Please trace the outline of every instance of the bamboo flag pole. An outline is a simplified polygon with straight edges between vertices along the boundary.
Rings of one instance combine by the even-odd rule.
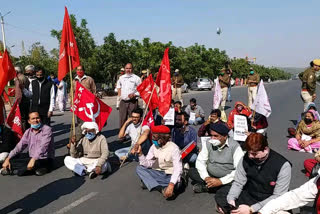
[[[138,139],[139,139],[141,134],[142,124],[145,118],[146,114],[147,111],[151,100],[154,92],[154,90],[156,86],[155,82],[149,99],[143,114],[143,119],[142,117],[140,128],[139,126],[138,134],[135,140],[136,143]],[[121,168],[126,160],[127,160],[128,156],[131,151],[131,150],[134,145],[132,143],[131,145],[128,152],[125,157],[122,161],[119,168]],[[150,110],[151,112],[151,109]]]
[[[71,88],[70,86],[71,100],[71,108],[73,109],[72,114],[72,123],[73,137],[75,134],[75,115],[73,107],[74,99],[73,86],[72,71],[71,61],[71,57],[69,54],[68,58],[69,56],[69,68],[70,80],[70,84]]]

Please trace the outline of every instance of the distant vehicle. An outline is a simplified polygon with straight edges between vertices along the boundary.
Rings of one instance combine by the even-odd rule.
[[[189,84],[185,83],[181,86],[181,89],[182,93],[188,93],[188,85]]]
[[[206,89],[211,90],[213,86],[213,81],[207,78],[200,78],[196,79],[196,81],[192,82],[190,86],[191,90],[204,90]]]

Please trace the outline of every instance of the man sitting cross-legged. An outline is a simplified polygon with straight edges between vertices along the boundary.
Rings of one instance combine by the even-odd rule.
[[[152,139],[153,145],[151,146],[147,156],[143,155],[141,151],[141,145],[139,148],[139,157],[140,165],[136,169],[137,174],[141,180],[143,188],[147,188],[149,191],[156,190],[160,191],[166,199],[171,199],[174,195],[174,194],[181,190],[184,186],[180,180],[182,172],[182,164],[180,152],[179,147],[173,142],[169,141],[170,137],[170,130],[167,126],[162,125],[158,126],[154,126],[151,128],[152,134]],[[153,168],[156,161],[158,166],[157,168]]]
[[[7,175],[11,173],[11,159],[18,154],[28,147],[28,150],[30,159],[27,166],[22,168],[23,169],[18,169],[17,175],[20,176],[26,175],[35,174],[39,176],[43,175],[52,170],[55,156],[54,142],[51,128],[46,125],[42,125],[38,112],[29,112],[29,118],[28,122],[31,126],[31,128],[27,129],[24,134],[20,141],[10,153],[4,162],[2,166],[1,175]]]
[[[87,173],[89,173],[89,178],[92,179],[96,177],[100,174],[107,172],[111,172],[111,166],[107,161],[109,153],[107,141],[104,135],[100,134],[98,126],[95,122],[84,122],[82,126],[81,125],[82,132],[85,136],[81,138],[77,144],[75,136],[71,139],[70,156],[65,157],[64,162],[65,166],[69,169],[73,171],[78,175],[83,176]]]

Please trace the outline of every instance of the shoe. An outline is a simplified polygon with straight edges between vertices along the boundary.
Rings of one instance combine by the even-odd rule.
[[[4,169],[4,168],[0,170],[1,175],[6,176],[7,175],[11,175],[12,173],[10,169]]]
[[[112,172],[112,168],[110,163],[108,161],[107,163],[107,168],[106,173],[110,174]]]
[[[92,171],[91,173],[90,171],[89,178],[92,179],[93,179],[97,177],[98,175],[94,172],[96,171]]]
[[[197,184],[194,185],[193,188],[194,193],[199,193],[208,192],[208,189],[205,185],[197,183]]]
[[[48,169],[44,168],[40,168],[36,170],[35,169],[35,174],[38,176],[42,176],[48,173]]]

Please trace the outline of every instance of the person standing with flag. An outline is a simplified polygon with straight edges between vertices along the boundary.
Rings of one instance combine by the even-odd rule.
[[[120,77],[117,83],[118,95],[120,98],[119,113],[119,117],[120,121],[119,123],[121,128],[127,119],[129,115],[131,115],[132,111],[138,107],[138,99],[139,93],[137,90],[137,86],[141,84],[141,79],[137,75],[133,74],[133,68],[132,63],[127,63],[125,66],[125,74]]]
[[[257,89],[257,87],[260,81],[260,77],[258,73],[257,74],[251,66],[249,74],[247,78],[248,90],[248,106],[250,107],[256,98],[257,94],[258,87]]]

